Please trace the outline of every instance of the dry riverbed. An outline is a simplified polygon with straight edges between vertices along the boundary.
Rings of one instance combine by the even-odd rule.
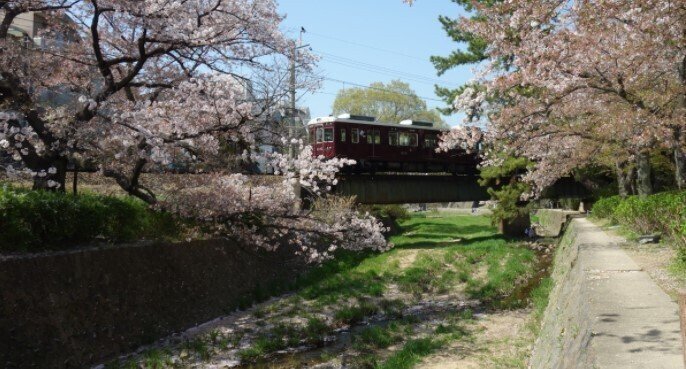
[[[314,270],[302,279],[295,293],[270,300],[170,337],[138,352],[103,365],[104,368],[392,368],[524,368],[536,330],[538,316],[545,306],[549,284],[545,273],[552,255],[550,243],[534,244],[506,240],[497,235],[488,218],[481,216],[447,214],[430,218],[423,214],[417,214],[403,222],[403,233],[391,239],[396,246],[392,251],[382,254],[344,254]]]

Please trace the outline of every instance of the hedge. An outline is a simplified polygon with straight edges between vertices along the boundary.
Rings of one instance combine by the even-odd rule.
[[[140,239],[174,238],[178,233],[176,221],[169,214],[150,210],[146,204],[134,198],[84,194],[74,195],[56,192],[24,190],[6,186],[0,186],[0,252],[37,251],[74,248],[93,241],[120,242],[128,242]]]
[[[593,205],[593,216],[599,218],[606,218],[612,221],[626,226],[640,233],[651,233],[658,232],[674,241],[679,248],[680,254],[686,257],[686,191],[680,192],[665,192],[644,197],[634,196],[627,197],[623,199],[617,196],[601,199]]]

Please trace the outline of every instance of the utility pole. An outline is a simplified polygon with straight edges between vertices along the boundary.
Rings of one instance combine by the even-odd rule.
[[[310,45],[302,45],[302,36],[305,31],[304,27],[301,27],[298,44],[294,44],[290,59],[290,90],[289,88],[290,99],[289,104],[290,116],[288,134],[288,151],[290,159],[296,156],[294,145],[291,141],[294,137],[294,133],[296,122],[297,113],[296,106],[296,67],[297,53],[298,49],[309,46]],[[294,210],[297,214],[301,209],[301,203],[300,199],[302,193],[299,181],[294,184],[294,192],[299,200],[294,203]]]
[[[290,95],[289,114],[290,118],[288,123],[289,127],[288,132],[288,143],[289,157],[293,158],[295,155],[292,140],[294,137],[294,130],[296,115],[296,68],[297,48],[295,44],[294,44],[290,61],[290,89],[289,93]]]
[[[290,99],[289,104],[290,115],[288,134],[288,143],[289,157],[293,157],[296,155],[294,147],[291,141],[295,135],[296,119],[298,115],[296,105],[296,69],[297,51],[302,48],[310,46],[302,44],[302,36],[305,30],[302,26],[301,28],[298,43],[294,44],[290,58],[290,82],[289,95]]]

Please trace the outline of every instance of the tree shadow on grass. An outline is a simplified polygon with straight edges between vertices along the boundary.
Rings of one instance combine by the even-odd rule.
[[[456,245],[467,246],[486,241],[495,241],[500,240],[507,241],[510,239],[500,234],[494,234],[496,235],[483,236],[464,239],[457,241],[435,240],[436,241],[420,240],[413,242],[405,242],[396,246],[397,249],[430,249],[451,247]]]
[[[442,237],[440,236],[453,237],[466,236],[479,233],[496,233],[496,229],[489,225],[469,224],[471,225],[459,225],[448,223],[417,222],[411,224],[403,225],[401,235],[405,235],[405,237],[417,237],[419,234],[434,237]],[[420,233],[413,233],[415,232],[422,232]]]
[[[348,274],[361,263],[370,258],[380,255],[380,253],[371,251],[356,252],[342,250],[337,252],[335,258],[312,269],[300,276],[294,285],[292,289],[301,290],[309,297],[333,294],[340,294],[352,296],[360,294],[379,294],[383,289],[377,274],[371,273],[365,275],[360,273]],[[462,246],[467,246],[486,241],[508,240],[508,238],[496,233],[494,227],[487,225],[472,224],[464,225],[451,224],[448,220],[444,223],[433,219],[404,225],[396,243],[395,249],[432,249],[453,247],[457,245]],[[485,234],[474,238],[473,234]]]

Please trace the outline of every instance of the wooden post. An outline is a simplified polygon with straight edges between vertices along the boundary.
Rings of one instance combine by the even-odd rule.
[[[682,342],[682,346],[684,359],[684,364],[686,368],[686,290],[680,290],[678,294],[679,313],[680,317],[680,322]]]

